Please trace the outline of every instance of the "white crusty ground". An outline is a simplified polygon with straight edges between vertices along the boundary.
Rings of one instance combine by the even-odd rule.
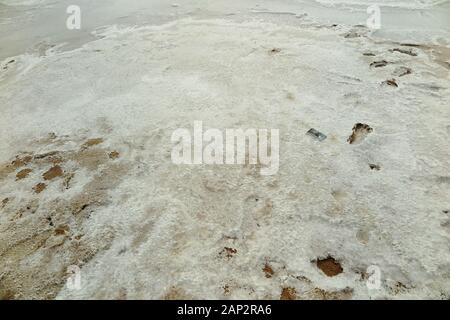
[[[157,299],[161,298],[216,299],[279,299],[283,288],[295,288],[297,299],[338,298],[347,299],[450,298],[450,214],[450,182],[449,161],[450,123],[448,63],[448,45],[412,48],[417,57],[389,51],[400,44],[374,40],[364,28],[321,26],[305,19],[302,23],[271,23],[260,20],[243,21],[182,19],[160,26],[133,28],[112,27],[97,35],[99,39],[73,51],[59,52],[56,47],[42,56],[28,54],[6,59],[1,66],[15,59],[1,74],[0,89],[0,162],[6,165],[23,152],[41,154],[49,151],[74,152],[89,138],[103,138],[99,152],[119,151],[120,155],[114,162],[124,170],[113,171],[108,181],[100,181],[102,202],[90,203],[93,190],[88,184],[104,179],[100,172],[111,169],[111,163],[102,160],[92,166],[71,159],[61,164],[65,172],[75,173],[68,190],[60,177],[38,195],[32,189],[50,165],[31,162],[32,174],[17,182],[13,171],[0,179],[0,197],[12,199],[0,211],[0,292],[9,298],[108,299]],[[280,130],[280,170],[275,176],[261,176],[255,166],[179,166],[172,164],[170,135],[178,127],[192,128],[194,120],[202,120],[206,128],[275,128]],[[89,205],[86,214],[54,210],[59,199],[70,202],[81,194]],[[344,272],[329,278],[312,261],[330,255],[340,262]],[[346,142],[355,123],[368,123],[374,129],[361,144],[351,145]],[[82,289],[70,290],[64,285],[66,268],[73,263],[81,267]],[[363,274],[371,264],[381,268],[382,288],[368,291]],[[55,241],[52,227],[44,222],[49,213],[70,229]],[[33,250],[15,248],[24,242],[11,234],[22,234],[26,240],[44,234],[42,241],[33,242]],[[304,134],[313,127],[329,136],[321,143]],[[392,76],[398,66],[411,67],[412,74],[401,77]],[[80,255],[72,249],[80,241],[93,253]],[[33,200],[37,210],[17,215],[24,204]],[[368,67],[376,59],[390,62],[383,68]],[[397,78],[398,88],[381,85],[384,80]],[[221,253],[226,246],[238,251],[230,258]],[[275,273],[268,279],[263,271],[266,262]],[[10,280],[18,273],[28,278],[24,282]],[[352,29],[361,37],[344,38]],[[380,165],[381,171],[369,169],[371,163]],[[363,56],[370,51],[377,56]]]

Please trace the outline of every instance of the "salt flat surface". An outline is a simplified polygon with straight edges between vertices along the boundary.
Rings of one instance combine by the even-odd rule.
[[[74,48],[57,41],[42,42],[1,62],[0,85],[0,290],[1,298],[212,299],[334,299],[421,298],[444,299],[450,298],[450,205],[449,142],[450,138],[449,45],[446,39],[429,30],[429,41],[408,43],[381,37],[362,26],[344,23],[328,24],[310,15],[304,16],[298,6],[283,3],[277,8],[252,7],[252,12],[238,13],[239,4],[229,4],[226,10],[233,15],[208,14],[172,16],[164,23],[98,25]],[[260,176],[258,165],[174,165],[171,160],[171,133],[179,127],[191,129],[195,120],[201,120],[206,128],[275,128],[280,130],[280,169],[274,176]],[[346,142],[356,122],[367,124],[373,129],[359,144]],[[67,267],[75,265],[81,269],[82,286],[78,291],[66,287]],[[381,270],[381,287],[370,291],[366,284],[370,265]],[[341,271],[330,277],[316,262],[329,257]],[[328,136],[321,143],[304,133],[314,127]],[[210,7],[224,14],[221,1]],[[385,61],[385,66],[373,67],[373,62]],[[285,6],[298,13],[286,15]],[[397,87],[384,82],[394,78]],[[196,8],[183,6],[189,12]]]

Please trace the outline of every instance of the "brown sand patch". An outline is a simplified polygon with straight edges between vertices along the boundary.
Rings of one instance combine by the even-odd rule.
[[[402,43],[401,46],[405,46],[423,50],[432,60],[447,70],[441,70],[443,71],[436,70],[435,75],[443,78],[447,78],[448,74],[448,69],[450,69],[450,48],[444,45],[424,45],[418,44]]]
[[[233,248],[227,247],[223,247],[225,248],[221,251],[220,255],[225,255],[225,257],[229,259],[233,257],[237,252],[237,250]]]
[[[0,264],[4,265],[8,261],[6,272],[2,279],[2,286],[4,289],[16,292],[15,299],[53,299],[64,284],[66,278],[65,271],[69,265],[79,265],[88,261],[94,256],[99,249],[95,243],[67,241],[66,235],[53,235],[54,231],[50,229],[40,233],[28,236],[28,230],[19,230],[20,238],[24,239],[9,245],[6,249],[0,252]],[[58,264],[52,268],[47,268],[41,264],[34,264],[23,266],[21,262],[23,259],[32,255],[38,250],[43,257],[44,262],[50,263],[51,262]],[[99,238],[95,240],[103,244],[105,240]]]
[[[93,180],[86,184],[82,192],[71,199],[70,209],[75,216],[88,208],[100,206],[108,204],[108,199],[107,194],[108,190],[115,188],[118,183],[127,172],[128,171],[126,166],[117,164],[112,164],[104,169],[96,175],[94,176]]]
[[[11,163],[14,168],[19,168],[24,166],[31,162],[32,158],[32,156],[30,155],[26,155],[24,156],[16,156],[16,159],[11,162],[13,163]]]
[[[82,149],[86,149],[93,146],[103,143],[103,138],[93,138],[88,140],[82,145]]]
[[[271,266],[267,263],[266,263],[263,268],[264,269],[262,269],[265,274],[266,279],[267,278],[271,278],[274,274],[274,271]]]
[[[57,235],[65,235],[69,233],[70,227],[67,225],[60,225],[54,230],[54,234]]]
[[[327,258],[323,259],[317,259],[316,263],[318,268],[324,272],[328,277],[333,277],[343,272],[343,269],[340,263],[336,261],[333,257],[329,256]]]
[[[2,180],[6,178],[7,176],[15,171],[15,168],[11,165],[7,164],[7,165],[2,164],[4,165],[0,165],[0,180]]]
[[[39,206],[39,202],[37,199],[33,199],[24,204],[19,208],[14,210],[12,207],[9,211],[10,214],[14,214],[10,221],[15,221],[21,218],[25,215],[33,214],[38,210]]]
[[[55,248],[63,245],[66,240],[65,234],[57,234],[55,233],[48,238],[44,246],[46,248]]]
[[[67,276],[65,272],[70,265],[76,265],[80,267],[91,259],[97,252],[108,248],[114,236],[112,232],[107,228],[96,234],[85,239],[80,237],[69,237],[70,234],[83,235],[86,216],[73,216],[72,211],[72,204],[70,199],[56,199],[50,202],[41,203],[37,200],[28,204],[21,212],[34,214],[25,219],[12,223],[5,233],[0,234],[0,265],[7,265],[7,272],[2,280],[2,284],[6,289],[17,292],[17,298],[38,299],[53,299],[64,284]],[[37,264],[22,264],[23,259],[32,255],[38,251],[44,262]],[[52,263],[52,268],[46,268],[45,263]],[[35,230],[46,230],[37,234]],[[72,228],[68,224],[72,222]]]
[[[41,154],[34,155],[33,160],[39,161],[43,161],[49,163],[57,164],[63,162],[62,157],[64,153],[60,151],[51,151],[49,152],[48,152]]]
[[[71,155],[70,158],[78,163],[82,167],[84,167],[90,170],[98,170],[99,166],[107,162],[109,159],[107,152],[105,150],[97,148],[90,149],[78,152]]]
[[[282,291],[280,296],[280,300],[296,300],[297,296],[297,292],[296,292],[295,288],[289,287],[285,287],[281,289],[283,290]]]
[[[0,248],[0,262],[4,258],[15,256],[28,256],[34,252],[42,246],[51,234],[51,231],[48,230],[38,233],[31,234],[28,238],[21,239],[17,236],[12,238],[13,244],[9,244],[5,241]]]
[[[226,296],[230,294],[231,292],[230,286],[228,285],[224,285],[223,287],[224,295],[226,295]]]
[[[315,288],[310,292],[308,294],[309,297],[316,300],[350,300],[352,297],[353,293],[353,289],[347,287],[347,288],[337,291],[327,291],[320,288]]]
[[[32,169],[26,168],[28,169],[23,169],[19,171],[16,175],[16,180],[21,180],[26,178],[32,171]]]
[[[117,300],[127,300],[128,296],[127,289],[122,287],[123,288],[120,288],[117,294],[116,299]]]
[[[188,295],[186,293],[182,288],[172,286],[164,295],[163,294],[162,300],[182,300],[191,299],[193,298]]]
[[[47,186],[45,183],[39,183],[33,187],[33,190],[38,194],[45,190]]]
[[[14,172],[15,170],[20,168],[28,164],[32,161],[32,156],[27,154],[28,155],[17,155],[14,160],[13,160],[9,163],[0,165],[0,180],[4,179],[5,178],[10,174]]]
[[[12,297],[16,299],[53,299],[60,290],[68,276],[66,270],[71,265],[81,266],[88,262],[96,253],[109,247],[114,237],[114,230],[106,225],[96,234],[87,234],[86,227],[89,218],[99,207],[109,204],[108,192],[118,186],[128,171],[128,166],[122,163],[110,163],[107,150],[93,147],[85,150],[53,151],[36,155],[16,156],[14,160],[0,166],[0,178],[11,174],[19,168],[32,163],[39,171],[43,170],[44,181],[32,187],[35,193],[41,193],[47,186],[47,182],[60,177],[64,178],[63,186],[67,188],[77,182],[72,180],[73,173],[66,173],[58,163],[74,159],[79,168],[97,169],[102,164],[101,170],[92,174],[90,181],[71,197],[58,197],[53,200],[44,202],[42,198],[35,198],[18,207],[6,204],[12,197],[3,200],[0,205],[6,208],[1,211],[8,217],[4,230],[0,235],[0,266],[5,266],[1,273],[0,295]],[[23,260],[35,254],[39,255],[40,262],[32,261],[24,265]],[[36,142],[39,149],[49,148]],[[72,138],[66,141],[73,142]]]
[[[118,158],[120,154],[118,153],[120,152],[114,151],[113,151],[109,153],[109,158],[113,160]]]
[[[10,199],[8,198],[4,198],[1,203],[1,208],[4,208],[6,206]]]
[[[388,287],[389,291],[394,295],[398,295],[398,294],[406,292],[411,289],[411,287],[402,283],[403,282],[397,281],[392,284],[389,284]]]
[[[63,175],[63,171],[61,167],[59,165],[55,165],[43,174],[44,181],[45,180],[52,180]]]
[[[12,290],[4,289],[0,288],[0,301],[3,300],[14,300],[15,298],[15,294]]]

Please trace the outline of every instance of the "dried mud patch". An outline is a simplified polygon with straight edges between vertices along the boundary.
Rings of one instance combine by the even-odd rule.
[[[89,261],[100,251],[109,248],[114,237],[114,229],[106,224],[96,228],[88,228],[91,223],[90,217],[103,207],[108,206],[112,201],[109,192],[118,186],[129,171],[131,165],[108,156],[113,150],[104,149],[100,145],[104,138],[85,141],[68,137],[65,141],[55,144],[54,139],[48,139],[38,142],[34,141],[28,145],[29,150],[52,150],[44,153],[30,151],[16,156],[8,163],[0,164],[0,179],[2,191],[9,196],[3,199],[0,208],[0,265],[2,269],[0,276],[0,299],[54,299],[68,278],[67,268],[73,265],[81,267]],[[16,184],[28,187],[29,194],[19,194]]]
[[[92,138],[94,139],[89,139],[83,144],[81,148],[83,149],[87,149],[93,146],[95,146],[104,142],[103,138]]]
[[[320,288],[314,288],[314,289],[307,293],[304,298],[318,300],[349,300],[352,298],[353,294],[353,289],[349,288],[345,288],[341,290],[334,291],[330,291],[324,290]]]
[[[174,287],[169,288],[166,293],[162,296],[162,300],[189,300],[193,299],[193,297],[186,293],[183,288],[172,286]]]
[[[280,300],[296,300],[297,298],[297,293],[295,288],[289,287],[283,287],[280,296]]]
[[[1,202],[1,203],[0,207],[3,208],[6,206],[10,199],[8,198],[4,198]]]
[[[237,254],[237,250],[233,248],[228,247],[224,247],[222,251],[219,254],[220,256],[225,257],[228,259],[235,257],[233,256]]]
[[[34,192],[38,194],[45,190],[47,186],[45,183],[40,183],[36,184],[33,188]]]
[[[343,268],[342,268],[341,264],[332,257],[328,256],[327,258],[323,259],[317,259],[316,262],[317,267],[326,275],[329,277],[333,277],[343,272]]]
[[[273,269],[270,265],[269,263],[266,263],[263,268],[264,269],[262,269],[264,273],[266,278],[272,278],[272,277],[274,274],[275,273]]]
[[[26,178],[32,171],[32,169],[26,168],[27,169],[23,169],[19,171],[16,175],[16,180],[21,180]]]
[[[43,174],[43,176],[44,180],[52,180],[63,175],[63,171],[61,167],[58,165],[52,167],[47,171]]]

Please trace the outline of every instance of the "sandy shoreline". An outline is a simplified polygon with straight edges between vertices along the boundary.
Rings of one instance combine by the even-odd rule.
[[[450,299],[449,211],[450,205],[449,148],[450,133],[449,46],[437,24],[428,29],[429,40],[381,36],[355,24],[318,22],[306,5],[300,9],[289,2],[273,7],[269,2],[230,4],[214,0],[206,9],[181,3],[178,7],[167,6],[152,18],[142,13],[140,25],[126,23],[102,27],[92,36],[93,24],[69,46],[57,47],[71,38],[65,31],[25,48],[24,43],[35,35],[25,32],[15,48],[3,49],[0,79],[0,133],[0,298],[117,299],[275,299],[284,298],[307,299]],[[275,176],[260,176],[258,165],[230,166],[181,166],[171,163],[171,133],[178,128],[191,128],[197,119],[209,128],[275,128],[280,130],[280,170]],[[67,268],[75,264],[82,272],[82,288],[76,291],[66,286]],[[381,269],[382,285],[378,290],[367,289],[367,270],[371,265]],[[369,124],[371,130],[358,144],[347,143],[355,123]],[[328,135],[320,142],[305,134],[312,127]],[[146,26],[144,20],[160,21]],[[6,40],[14,44],[14,34]]]

